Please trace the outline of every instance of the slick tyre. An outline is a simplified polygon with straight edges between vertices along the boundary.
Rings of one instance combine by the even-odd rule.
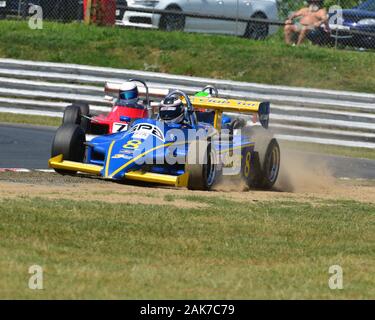
[[[205,141],[201,140],[197,140],[192,142],[189,147],[187,162],[185,166],[185,172],[189,173],[188,184],[188,190],[210,190],[214,184],[216,180],[217,174],[217,165],[216,156],[213,148],[210,142]]]
[[[273,138],[268,145],[263,161],[261,160],[258,152],[254,152],[252,156],[251,167],[250,172],[248,176],[245,180],[249,188],[262,189],[268,190],[272,188],[277,180],[280,168],[280,149],[277,140]]]
[[[78,125],[74,124],[65,124],[58,128],[56,133],[52,144],[51,157],[54,157],[61,154],[63,155],[63,160],[68,160],[78,162],[83,162],[85,154],[85,133],[82,128]],[[61,174],[71,174],[77,172],[64,170],[56,169],[54,170]]]
[[[81,112],[81,126],[86,133],[89,129],[90,121],[88,118],[85,118],[90,116],[90,108],[88,104],[83,102],[80,102],[73,104],[79,107]]]
[[[89,120],[82,116],[89,116],[89,105],[84,103],[75,103],[71,105],[70,105],[65,109],[63,117],[63,124],[73,124],[80,125],[86,133],[89,123]]]

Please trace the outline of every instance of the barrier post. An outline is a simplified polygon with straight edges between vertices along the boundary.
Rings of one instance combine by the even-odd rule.
[[[91,21],[91,14],[92,4],[92,0],[85,0],[84,5],[85,3],[84,18],[84,23],[88,25]]]

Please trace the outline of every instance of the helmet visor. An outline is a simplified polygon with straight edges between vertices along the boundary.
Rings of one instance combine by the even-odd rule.
[[[133,90],[124,91],[120,92],[119,97],[122,100],[130,100],[137,99],[138,97],[138,91],[137,89],[133,89]]]

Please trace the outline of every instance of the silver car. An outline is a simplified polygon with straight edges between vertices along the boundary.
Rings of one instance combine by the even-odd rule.
[[[263,39],[267,36],[276,32],[278,27],[262,23],[232,21],[191,17],[186,17],[179,15],[169,14],[146,13],[131,11],[126,11],[120,23],[125,26],[160,29],[171,31],[174,30],[183,30],[189,32],[216,33],[243,36],[254,39]],[[240,19],[257,18],[278,20],[277,0],[159,0],[128,0],[128,7],[137,7],[145,9],[174,10],[191,13],[198,13],[206,15],[221,16],[228,18]]]

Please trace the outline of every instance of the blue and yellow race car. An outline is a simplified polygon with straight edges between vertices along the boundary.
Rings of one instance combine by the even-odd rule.
[[[156,119],[140,119],[133,121],[128,131],[99,136],[86,143],[84,132],[80,126],[71,124],[61,126],[57,131],[52,146],[52,155],[48,165],[60,174],[69,174],[80,172],[97,175],[106,179],[126,181],[132,180],[187,188],[193,190],[210,190],[219,179],[234,175],[243,178],[250,188],[258,188],[271,189],[277,179],[280,166],[280,149],[277,141],[268,131],[270,104],[266,102],[258,102],[199,96],[190,97],[182,91],[176,90],[168,94],[162,102]],[[259,120],[259,126],[248,125],[250,121],[236,119],[228,123],[222,123],[223,112],[238,114]]]

